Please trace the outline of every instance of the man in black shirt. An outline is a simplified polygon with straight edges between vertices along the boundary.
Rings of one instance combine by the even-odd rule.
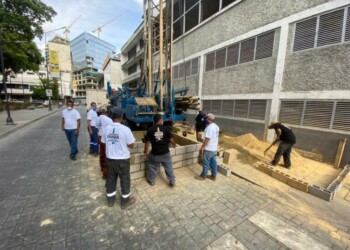
[[[163,121],[161,115],[155,115],[155,125],[148,129],[145,139],[144,155],[147,157],[148,149],[150,142],[152,146],[151,152],[148,156],[148,160],[149,174],[147,181],[153,187],[157,173],[157,168],[160,164],[164,167],[167,178],[171,187],[175,187],[175,177],[173,172],[172,161],[170,154],[169,147],[169,142],[176,148],[176,145],[170,130],[168,127],[163,126]]]
[[[207,119],[205,113],[200,110],[199,110],[198,114],[195,119],[196,123],[195,122],[196,135],[197,141],[201,141],[201,140],[198,133],[204,131],[207,124]]]
[[[264,151],[266,152],[273,145],[278,142],[280,142],[279,146],[275,154],[275,156],[272,162],[270,163],[274,166],[275,166],[277,165],[279,161],[281,156],[283,155],[284,165],[286,168],[290,169],[291,165],[290,155],[292,150],[293,145],[296,143],[296,138],[292,130],[288,127],[280,123],[273,123],[267,128],[270,129],[274,129],[276,133],[277,136],[275,141],[273,142],[269,148]]]

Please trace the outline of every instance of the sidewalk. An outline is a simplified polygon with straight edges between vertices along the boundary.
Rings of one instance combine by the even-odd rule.
[[[10,114],[14,123],[14,125],[7,125],[6,123],[7,115],[7,111],[5,110],[1,112],[0,113],[0,139],[18,130],[37,120],[52,114],[60,111],[64,109],[62,108],[52,107],[52,111],[48,111],[47,107],[43,108],[30,110],[25,109],[21,110],[10,111]]]

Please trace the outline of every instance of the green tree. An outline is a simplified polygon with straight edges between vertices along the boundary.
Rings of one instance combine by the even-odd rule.
[[[52,21],[52,17],[56,15],[56,13],[52,7],[46,5],[39,0],[0,0],[0,39],[5,42],[3,47],[4,55],[4,60],[5,68],[12,68],[13,71],[17,72],[21,69],[26,70],[33,70],[37,72],[39,65],[44,60],[39,50],[33,40],[36,37],[42,38],[44,32],[42,28],[43,22]]]
[[[54,78],[53,80],[49,81],[49,83],[48,84],[47,79],[41,79],[41,85],[36,87],[32,88],[33,93],[32,98],[34,99],[41,100],[45,100],[49,98],[47,97],[46,96],[46,89],[52,89],[52,93],[53,95],[51,99],[55,100],[59,100],[60,98],[58,87],[59,85],[57,79]]]

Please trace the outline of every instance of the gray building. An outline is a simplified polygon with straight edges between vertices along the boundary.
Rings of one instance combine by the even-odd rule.
[[[213,112],[217,117],[217,122],[224,132],[236,135],[251,133],[262,140],[273,141],[274,131],[267,130],[267,126],[273,121],[280,121],[291,127],[297,136],[296,148],[322,154],[325,162],[334,162],[339,142],[344,138],[350,139],[350,54],[350,0],[282,0],[217,0],[173,0],[173,28],[172,74],[175,88],[189,87],[189,95],[200,97],[202,108],[205,112]],[[122,61],[125,82],[137,79],[139,71],[134,72],[133,67],[140,69],[135,59],[140,58],[138,41],[143,37],[141,26],[124,46]],[[350,146],[346,145],[341,166],[350,162]],[[194,120],[195,112],[187,117],[190,122]],[[155,58],[160,57],[156,51]]]

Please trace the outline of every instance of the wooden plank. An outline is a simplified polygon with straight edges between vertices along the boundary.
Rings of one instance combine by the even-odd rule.
[[[340,140],[336,156],[335,161],[335,167],[338,168],[339,168],[340,164],[343,154],[347,140],[347,138],[344,138]]]

